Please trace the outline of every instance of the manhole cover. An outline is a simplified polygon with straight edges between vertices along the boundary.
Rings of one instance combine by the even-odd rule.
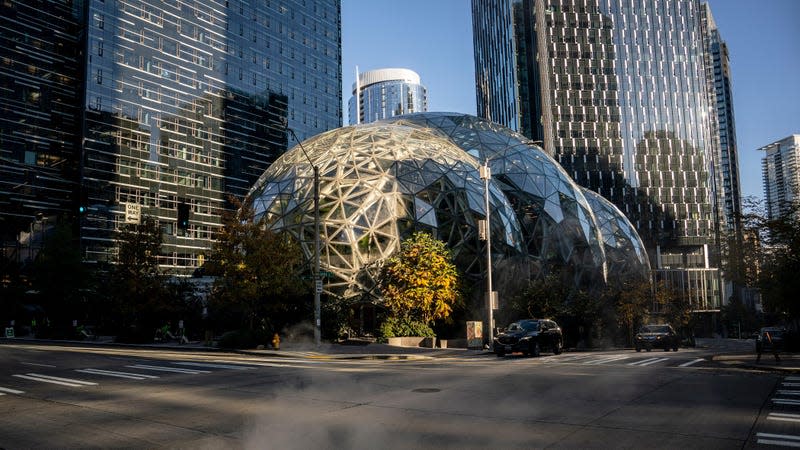
[[[442,389],[434,388],[416,388],[418,389],[413,389],[412,392],[423,393],[431,393],[440,392],[441,390]]]

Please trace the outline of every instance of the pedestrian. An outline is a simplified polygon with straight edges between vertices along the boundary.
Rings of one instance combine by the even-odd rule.
[[[780,363],[781,359],[779,354],[780,346],[782,345],[783,337],[783,330],[775,328],[763,328],[758,336],[756,344],[757,356],[756,363],[760,362],[762,353],[766,350],[771,350],[775,359],[775,363]]]

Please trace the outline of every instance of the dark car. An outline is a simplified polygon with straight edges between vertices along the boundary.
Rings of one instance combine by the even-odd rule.
[[[493,351],[500,357],[515,352],[520,352],[524,355],[531,355],[537,358],[542,351],[551,351],[555,354],[561,354],[563,346],[563,338],[561,329],[554,320],[540,319],[527,319],[513,322],[502,332],[495,337],[493,343]]]
[[[660,348],[666,351],[672,350],[678,351],[681,339],[671,326],[667,324],[650,324],[642,327],[635,337],[635,348],[638,353],[643,349],[650,351],[654,348]]]

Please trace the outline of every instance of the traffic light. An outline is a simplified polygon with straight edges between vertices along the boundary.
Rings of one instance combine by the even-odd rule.
[[[189,223],[190,207],[187,203],[180,203],[177,205],[178,217],[178,228],[186,231],[189,227]]]

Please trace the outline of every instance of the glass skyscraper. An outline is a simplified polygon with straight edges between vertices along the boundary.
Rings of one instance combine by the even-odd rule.
[[[243,197],[259,176],[289,145],[286,124],[302,139],[341,126],[341,13],[339,0],[272,1],[220,0],[89,0],[41,2],[37,27],[52,41],[66,40],[51,57],[43,53],[45,47],[30,45],[34,58],[52,60],[53,74],[45,80],[69,84],[71,97],[60,99],[54,95],[40,100],[43,105],[70,108],[72,124],[64,124],[65,136],[76,136],[77,146],[64,166],[71,166],[72,202],[83,207],[80,223],[80,237],[85,259],[90,262],[112,261],[115,255],[114,232],[126,222],[147,215],[157,219],[165,236],[159,265],[176,273],[189,273],[201,264],[221,224],[222,211],[230,207],[229,196]],[[53,142],[46,126],[29,127],[30,117],[2,130],[4,158],[8,141],[29,128],[33,136],[24,142]],[[41,165],[44,156],[23,152],[14,144],[13,163],[25,166]],[[3,22],[27,38],[29,25],[3,10]],[[9,52],[15,71],[28,71],[22,56]],[[14,14],[33,16],[22,5],[11,1]],[[53,12],[62,10],[61,19],[48,18]],[[3,109],[15,107],[3,99]],[[25,95],[35,95],[32,87]],[[35,119],[46,119],[40,112]]]
[[[719,208],[717,213],[720,217],[720,225],[724,227],[723,232],[738,234],[741,232],[741,195],[733,103],[732,80],[728,47],[719,32],[708,4],[704,3],[701,7],[702,27],[706,54],[706,79],[709,84],[710,101],[716,112],[717,120],[712,122],[716,129],[712,135],[717,153],[714,158],[715,164],[716,201]]]
[[[768,219],[773,220],[777,219],[788,212],[790,205],[800,203],[800,134],[795,134],[762,147],[758,150],[765,152],[762,162],[762,168],[763,184],[766,202]]]
[[[715,236],[720,217],[715,213],[718,159],[716,100],[706,69],[708,63],[701,5],[697,0],[654,1],[612,0],[472,0],[478,114],[513,126],[533,140],[541,140],[544,146],[579,183],[612,201],[630,218],[646,245],[656,275],[691,295],[696,311],[719,310],[721,298]],[[513,84],[506,80],[510,72],[514,77]]]
[[[419,75],[412,70],[399,68],[387,68],[365,72],[358,75],[358,80],[353,86],[353,95],[349,101],[349,121],[351,125],[361,123],[368,123],[401,115],[427,111],[427,90],[421,83]]]
[[[80,2],[64,1],[10,1],[0,2],[0,235],[4,257],[21,262],[34,256],[32,249],[41,246],[45,222],[51,227],[57,217],[72,211],[78,171],[80,87],[83,69],[80,51],[83,13]],[[29,251],[20,251],[22,246]]]

